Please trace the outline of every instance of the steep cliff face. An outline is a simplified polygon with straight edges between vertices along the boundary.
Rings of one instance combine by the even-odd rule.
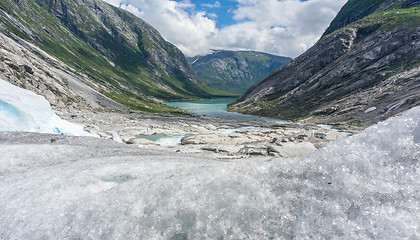
[[[420,7],[414,7],[402,9],[389,8],[381,9],[322,38],[310,49],[287,65],[275,71],[263,80],[249,89],[243,96],[230,106],[231,110],[286,119],[301,119],[311,117],[310,121],[331,123],[338,122],[344,122],[363,125],[372,123],[393,115],[420,103]],[[404,0],[399,2],[404,5]]]
[[[159,111],[164,107],[157,103],[162,100],[202,97],[213,96],[209,92],[209,88],[201,84],[192,68],[183,55],[175,46],[165,41],[155,29],[140,19],[129,13],[98,0],[5,0],[0,2],[0,26],[1,32],[5,37],[26,49],[30,55],[39,56],[37,48],[56,61],[51,61],[44,57],[38,58],[53,68],[58,68],[82,79],[85,84],[96,91],[130,108],[149,111]],[[30,88],[32,77],[26,72],[8,70],[12,71],[7,79]],[[17,52],[18,57],[26,57]],[[65,92],[54,92],[59,95]]]
[[[260,52],[250,51],[229,51],[219,50],[207,55],[188,58],[201,81],[212,88],[235,95],[243,94],[248,88],[260,80],[274,70],[286,64],[292,60],[291,58],[278,56]]]

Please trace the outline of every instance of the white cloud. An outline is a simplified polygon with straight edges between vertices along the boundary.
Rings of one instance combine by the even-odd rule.
[[[296,57],[314,44],[319,38],[339,10],[347,0],[311,0],[303,2],[296,0],[237,0],[237,9],[233,10],[233,16],[237,23],[221,28],[216,28],[216,15],[202,11],[198,11],[196,6],[189,1],[176,2],[169,0],[104,0],[107,2],[125,9],[137,15],[155,27],[166,39],[174,44],[183,51],[185,55],[191,56],[208,53],[212,49],[249,50],[256,50],[286,56]],[[220,7],[220,2],[216,2],[206,7]]]
[[[201,6],[209,8],[217,8],[221,7],[221,5],[219,1],[217,1],[213,4],[201,4]]]
[[[217,14],[213,13],[208,13],[205,15],[211,19],[216,19],[218,17]]]

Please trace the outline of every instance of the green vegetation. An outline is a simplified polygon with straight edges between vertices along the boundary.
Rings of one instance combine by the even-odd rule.
[[[380,6],[385,0],[360,0],[356,1],[352,0],[346,3],[335,18],[331,23],[324,33],[323,36],[327,35],[347,25],[364,17],[369,15],[379,8]]]
[[[351,21],[347,24],[342,26],[335,24],[336,20],[333,21],[330,26],[324,34],[325,35],[341,31],[348,28],[356,27],[359,29],[358,34],[365,36],[367,36],[377,31],[384,30],[389,30],[398,27],[416,27],[420,26],[420,7],[402,8],[397,7],[404,6],[405,1],[397,1],[380,9],[378,8],[383,0],[373,1],[367,1],[363,0],[351,5],[351,8],[346,8],[346,4],[335,19],[339,19],[350,18],[352,11],[351,9],[357,8],[366,6],[368,3],[375,7],[367,8],[365,9],[371,9],[371,11],[366,11],[358,18],[353,21]]]
[[[105,92],[105,94],[109,97],[122,104],[123,104],[133,110],[137,110],[139,111],[156,113],[157,112],[163,112],[170,113],[176,115],[187,115],[183,109],[170,107],[166,106],[165,104],[153,102],[147,102],[143,100],[137,98],[133,96],[129,96],[128,94],[123,94],[115,92]]]
[[[353,25],[358,25],[365,26],[375,24],[381,24],[378,30],[388,30],[392,29],[396,27],[416,27],[420,26],[420,7],[411,7],[413,8],[399,9],[395,9],[383,11],[379,11],[372,14],[358,21]]]

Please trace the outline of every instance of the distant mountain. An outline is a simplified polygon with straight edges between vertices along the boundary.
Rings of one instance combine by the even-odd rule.
[[[147,23],[133,15],[99,0],[1,0],[0,5],[0,55],[0,75],[5,79],[20,86],[25,87],[45,96],[56,106],[77,104],[81,107],[86,101],[94,105],[98,102],[104,105],[113,100],[129,108],[147,111],[168,111],[167,107],[158,102],[170,100],[203,97],[211,97],[214,91],[200,83],[194,71],[180,50],[170,43],[165,41],[157,31]]]
[[[274,70],[286,64],[292,60],[291,58],[278,56],[260,52],[250,51],[230,51],[218,50],[209,55],[187,58],[192,65],[198,76],[201,82],[212,88],[235,95],[239,95],[243,93],[251,86],[260,80]]]
[[[306,121],[332,123],[343,122],[351,124],[368,125],[420,104],[420,1],[407,0],[403,1],[358,1],[350,0],[342,9],[325,34],[314,46],[285,66],[273,72],[260,82],[253,86],[241,97],[234,103],[230,105],[230,110],[246,113],[274,117],[284,119],[306,119]]]

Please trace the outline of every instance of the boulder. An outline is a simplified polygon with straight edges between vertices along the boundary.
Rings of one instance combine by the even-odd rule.
[[[256,156],[267,156],[268,154],[268,147],[266,146],[244,146],[240,151],[241,154]]]
[[[157,144],[157,143],[150,140],[138,138],[133,138],[131,139],[127,141],[126,140],[126,144],[141,145],[156,145],[156,146],[160,144]]]
[[[183,145],[187,145],[194,144],[192,145],[203,144],[221,144],[223,141],[222,137],[216,134],[211,134],[207,135],[197,135],[187,136],[181,139],[181,144]]]
[[[348,136],[344,133],[336,131],[329,131],[326,133],[326,137],[327,141],[335,141],[343,139],[347,137]]]
[[[317,148],[313,144],[309,142],[295,143],[289,142],[285,142],[287,143],[282,143],[276,146],[272,145],[268,147],[268,152],[271,153],[275,153],[284,158],[291,158],[301,156],[315,151],[316,149]]]

